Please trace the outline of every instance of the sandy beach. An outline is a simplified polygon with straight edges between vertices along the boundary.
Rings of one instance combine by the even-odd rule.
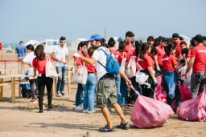
[[[30,103],[30,99],[17,97],[15,101],[11,101],[10,97],[11,93],[11,86],[5,86],[4,88],[3,97],[0,101],[0,137],[24,137],[22,136],[31,137],[126,137],[167,137],[206,137],[206,122],[193,122],[183,121],[179,119],[176,115],[171,116],[168,120],[163,126],[155,128],[149,129],[142,129],[132,128],[128,130],[115,129],[115,132],[109,133],[102,133],[98,132],[98,128],[104,126],[105,122],[101,113],[99,109],[97,109],[97,112],[93,114],[89,114],[80,112],[76,112],[73,110],[74,106],[76,87],[78,85],[72,84],[70,94],[67,93],[64,97],[53,97],[54,110],[50,111],[46,111],[47,98],[45,95],[44,104],[44,113],[38,113],[38,103]],[[118,125],[120,123],[119,119],[113,109],[112,112],[112,118],[114,125]],[[14,53],[3,53],[3,59],[14,59],[16,58]],[[130,121],[130,115],[131,107],[127,107],[125,110],[126,117],[128,121],[132,124]],[[14,63],[9,63],[7,67],[15,72],[16,74],[17,70]],[[16,95],[18,95],[18,87],[16,87]],[[0,62],[1,67],[2,69],[4,64]],[[70,58],[71,62],[72,62],[72,58]]]

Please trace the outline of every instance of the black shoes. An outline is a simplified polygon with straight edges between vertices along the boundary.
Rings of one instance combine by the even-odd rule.
[[[130,126],[128,122],[126,123],[121,123],[121,124],[116,127],[119,128],[120,128],[124,130],[128,130]]]
[[[114,131],[113,128],[111,128],[106,125],[105,127],[99,128],[99,131],[102,132],[110,132]]]
[[[128,130],[130,127],[129,123],[127,122],[125,123],[121,123],[120,125],[116,126],[116,128],[120,128],[124,130]],[[105,127],[99,128],[99,131],[102,132],[110,132],[114,131],[114,129],[109,127],[108,126],[107,124]]]
[[[46,110],[50,111],[53,110],[53,106],[48,106],[48,109]]]
[[[43,113],[43,110],[39,110],[38,114],[39,113]]]

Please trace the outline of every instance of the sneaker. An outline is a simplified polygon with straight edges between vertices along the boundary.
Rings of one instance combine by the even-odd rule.
[[[91,114],[96,112],[96,110],[94,109],[92,110],[88,110],[87,113]]]
[[[99,131],[102,132],[112,132],[113,130],[113,128],[111,128],[106,125],[105,127],[99,128]]]
[[[77,106],[75,106],[74,110],[77,111],[82,111],[83,109],[83,105],[81,104]]]
[[[82,113],[83,112],[84,113],[88,113],[88,109],[83,109]]]
[[[118,128],[122,128],[120,129],[128,130],[130,126],[128,122],[124,123],[120,122],[122,123],[116,127]]]
[[[46,110],[50,111],[53,110],[53,106],[48,106],[48,109]]]
[[[33,102],[33,103],[37,102],[37,99],[33,99],[29,102]]]
[[[57,96],[57,97],[61,97],[61,95],[58,91]]]
[[[66,94],[63,92],[61,92],[61,95],[64,96]]]
[[[43,113],[43,110],[39,110],[38,114],[39,113]]]

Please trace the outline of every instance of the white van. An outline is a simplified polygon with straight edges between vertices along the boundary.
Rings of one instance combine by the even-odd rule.
[[[46,53],[52,53],[54,50],[59,44],[59,40],[50,39],[45,39],[47,40],[43,41],[45,54]]]

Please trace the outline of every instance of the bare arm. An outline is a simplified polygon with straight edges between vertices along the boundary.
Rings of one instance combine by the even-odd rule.
[[[95,64],[97,60],[94,58],[89,58],[82,56],[78,57],[83,61],[88,64]]]
[[[59,62],[59,61],[56,57],[55,53],[52,53],[51,56],[54,60]]]
[[[126,82],[128,86],[131,86],[132,85],[131,82],[122,70],[120,68],[119,72],[120,76],[122,76]]]
[[[194,63],[195,57],[191,57],[188,64],[186,72],[186,74],[189,73],[189,72],[191,69]]]
[[[149,73],[153,80],[156,80],[155,76],[155,72],[152,67],[148,67],[148,69]]]
[[[67,64],[69,59],[68,55],[67,54],[65,58],[66,62]]]
[[[154,61],[156,66],[159,71],[160,69],[158,62],[157,55],[154,56]]]

